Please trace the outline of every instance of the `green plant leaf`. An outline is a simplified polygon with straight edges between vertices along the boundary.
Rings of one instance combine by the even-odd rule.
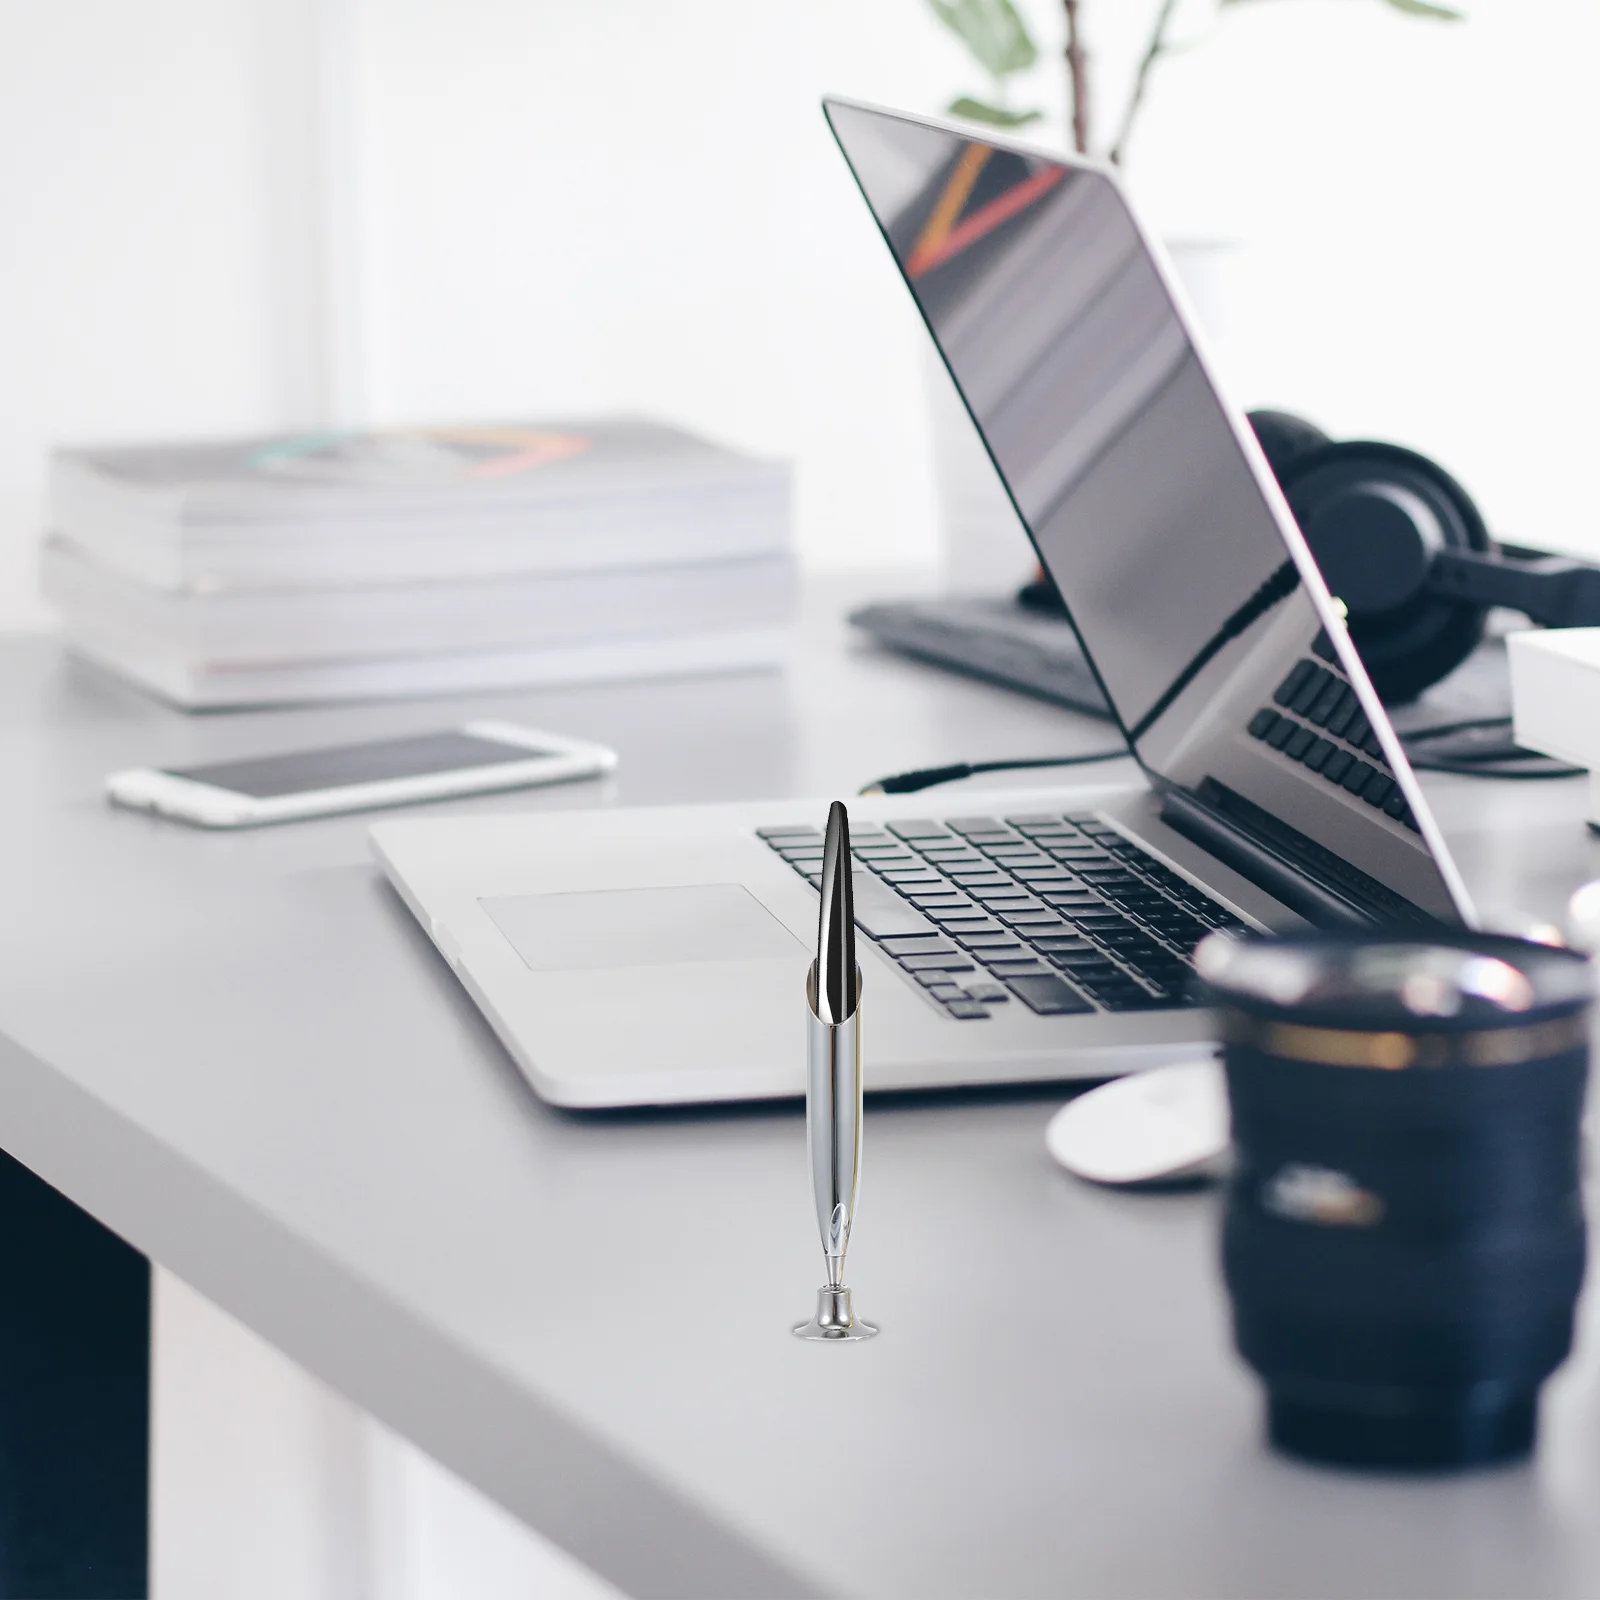
[[[1406,15],[1444,21],[1466,21],[1466,14],[1450,6],[1436,3],[1432,0],[1383,0],[1391,8]],[[1252,0],[1218,0],[1219,6],[1223,7],[1252,2]]]
[[[941,21],[962,39],[975,59],[997,80],[1034,66],[1038,58],[1038,48],[1011,0],[928,0],[930,8]]]
[[[994,126],[1012,128],[1028,125],[1041,119],[1043,114],[1040,110],[1014,111],[991,105],[963,95],[946,106],[946,114]]]
[[[1434,3],[1430,0],[1385,0],[1392,9],[1407,15],[1445,21],[1465,21],[1464,13],[1451,7]]]

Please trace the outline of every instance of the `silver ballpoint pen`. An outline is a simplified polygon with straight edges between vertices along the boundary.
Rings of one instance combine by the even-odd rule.
[[[805,1339],[854,1340],[872,1337],[878,1328],[855,1317],[850,1292],[843,1284],[843,1267],[858,1196],[863,1124],[863,1091],[859,1024],[862,978],[856,959],[852,867],[848,815],[844,805],[836,801],[830,809],[823,857],[817,958],[808,971],[806,990],[808,1012],[807,1136],[813,1191],[828,1280],[819,1291],[816,1316],[792,1331]]]

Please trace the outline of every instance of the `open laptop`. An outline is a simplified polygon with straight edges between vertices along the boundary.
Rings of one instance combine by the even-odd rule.
[[[1107,168],[929,120],[830,99],[829,124],[1078,632],[1086,657],[1142,768],[1143,783],[1118,790],[1062,788],[852,802],[870,1087],[888,1089],[1102,1076],[1191,1054],[1210,1026],[1188,995],[1189,951],[1213,927],[1463,923],[1472,909],[1403,753],[1246,422],[1221,396],[1171,275]],[[371,834],[387,874],[542,1096],[574,1108],[785,1096],[803,1092],[803,975],[814,948],[824,800],[805,802],[382,822]]]

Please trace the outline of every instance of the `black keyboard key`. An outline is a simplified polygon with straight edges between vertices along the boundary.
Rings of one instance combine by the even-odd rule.
[[[1358,748],[1363,746],[1372,733],[1370,724],[1364,713],[1358,711],[1357,716],[1348,723],[1342,735],[1346,742]]]
[[[935,931],[928,921],[886,887],[871,882],[863,883],[858,880],[855,886],[855,919],[858,927],[870,937],[878,939],[930,934]]]
[[[1273,697],[1275,702],[1281,706],[1288,706],[1305,684],[1318,670],[1312,662],[1303,659],[1297,662],[1289,674],[1279,686]]]
[[[1041,908],[1036,910],[1021,910],[1013,912],[1008,911],[1001,914],[1001,920],[1024,934],[1034,928],[1057,930],[1063,930],[1066,926],[1055,912]]]
[[[948,982],[942,982],[937,984],[928,986],[928,992],[931,997],[942,1002],[955,1001],[965,1001],[968,997],[965,989],[959,985]]]
[[[965,944],[975,940],[979,941],[999,939],[1007,939],[1011,937],[998,922],[986,917],[975,916],[942,924],[944,931],[950,936]]]
[[[1370,778],[1376,775],[1375,770],[1361,762],[1355,761],[1342,779],[1343,787],[1353,795],[1360,795]]]
[[[966,934],[973,931],[981,931],[990,925],[986,919],[967,917],[954,917],[940,914],[933,918],[945,933],[961,942]]]
[[[1333,754],[1336,748],[1329,740],[1317,737],[1302,758],[1302,763],[1315,773],[1321,771],[1329,756]]]
[[[955,954],[954,947],[945,939],[935,934],[902,938],[887,938],[881,941],[881,948],[887,953],[898,958],[903,955],[922,954]]]
[[[1062,914],[1070,917],[1079,911],[1091,909],[1101,904],[1094,895],[1084,890],[1058,890],[1044,889],[1040,896],[1047,904],[1059,910]]]
[[[1338,737],[1344,737],[1347,729],[1354,719],[1360,715],[1359,703],[1353,691],[1346,687],[1342,692],[1339,705],[1330,717],[1326,725],[1328,731]]]
[[[1328,663],[1337,663],[1337,652],[1324,630],[1318,634],[1310,647],[1312,653]]]
[[[965,972],[975,970],[974,963],[968,955],[957,953],[926,955],[916,954],[898,958],[901,966],[911,972],[930,972],[934,971]]]
[[[1400,819],[1405,817],[1408,813],[1408,806],[1402,792],[1396,787],[1382,804],[1382,810],[1392,818]]]
[[[1285,754],[1296,760],[1301,760],[1316,740],[1316,735],[1308,728],[1300,727],[1295,729],[1283,747]]]
[[[759,827],[754,830],[758,837],[775,843],[797,836],[813,837],[820,843],[823,838],[823,834],[812,825],[787,824]]]
[[[1387,775],[1374,769],[1374,774],[1361,792],[1361,798],[1370,805],[1380,809],[1396,788],[1393,779]]]
[[[949,837],[949,831],[944,825],[930,819],[914,819],[890,822],[885,825],[887,831],[903,839],[912,840],[929,840]]]
[[[948,970],[941,967],[936,967],[926,970],[919,970],[912,973],[917,983],[928,988],[951,984],[954,980]]]
[[[1055,974],[1047,974],[1040,976],[1020,976],[1010,980],[1009,987],[1035,1013],[1043,1015],[1060,1015],[1089,1013],[1092,1009],[1090,1003],[1072,986]]]
[[[1163,910],[1171,906],[1172,902],[1166,897],[1152,887],[1142,886],[1137,889],[1117,894],[1114,903],[1125,908],[1132,908],[1141,912],[1148,910]]]
[[[1029,947],[1021,943],[1013,941],[1006,944],[969,946],[970,953],[978,960],[986,964],[996,961],[1022,961],[1032,959],[1033,953]]]
[[[1116,1012],[1163,1010],[1173,1009],[1188,1004],[1182,998],[1163,995],[1154,995],[1136,987],[1103,996],[1096,996],[1107,1009]]]
[[[969,984],[967,991],[970,998],[976,1001],[987,1003],[1008,1002],[1010,998],[1009,991],[997,984],[987,983]]]
[[[1341,781],[1355,760],[1348,752],[1336,749],[1329,756],[1322,766],[1322,775],[1329,780],[1336,783]]]
[[[1040,975],[1049,975],[1050,969],[1046,964],[1038,960],[1006,961],[997,961],[986,958],[985,964],[993,975],[1008,979],[1021,976]]]
[[[1325,725],[1342,701],[1345,685],[1339,680],[1328,674],[1317,697],[1305,714],[1308,720],[1320,727]]]
[[[961,1020],[972,1020],[985,1019],[990,1015],[985,1005],[975,1000],[965,998],[946,1002],[945,1009],[951,1016]]]
[[[975,833],[994,833],[1006,831],[1003,824],[995,817],[962,817],[946,819],[944,826],[950,831],[964,836]]]
[[[1115,980],[1120,981],[1124,976],[1120,970],[1108,963],[1093,965],[1083,961],[1071,962],[1057,957],[1053,964],[1058,966],[1076,983],[1089,990],[1099,983]]]
[[[1269,708],[1264,708],[1255,714],[1248,726],[1248,731],[1251,736],[1259,740],[1265,739],[1277,725],[1280,719],[1277,712]]]
[[[1088,941],[1080,937],[1069,935],[1047,935],[1030,940],[1035,948],[1050,954],[1083,952],[1088,953],[1095,949]]]
[[[1303,716],[1321,696],[1323,691],[1331,680],[1333,676],[1320,667],[1315,669],[1292,698],[1288,708]]]
[[[1265,742],[1271,747],[1282,750],[1296,730],[1298,725],[1289,718],[1280,718],[1278,723],[1267,737]]]

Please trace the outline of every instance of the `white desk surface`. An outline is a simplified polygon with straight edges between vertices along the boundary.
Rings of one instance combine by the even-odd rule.
[[[68,660],[45,638],[0,640],[0,884],[0,1144],[113,1229],[624,1589],[641,1595],[1108,1596],[1593,1596],[1600,1593],[1600,1344],[1590,1315],[1579,1353],[1548,1389],[1541,1448],[1531,1464],[1455,1480],[1388,1480],[1290,1465],[1262,1448],[1257,1387],[1231,1352],[1215,1256],[1216,1194],[1141,1197],[1090,1190],[1051,1167],[1041,1137],[1059,1093],[911,1099],[871,1105],[852,1282],[883,1337],[845,1349],[800,1345],[788,1325],[808,1311],[819,1268],[799,1107],[573,1117],[540,1105],[366,856],[364,817],[214,835],[108,809],[99,782],[116,765],[181,763],[440,727],[472,715],[505,716],[615,745],[623,764],[612,782],[451,804],[456,812],[847,793],[877,774],[937,761],[1097,748],[1107,733],[1086,719],[845,644],[839,585],[814,589],[791,673],[289,712],[184,717]],[[1429,779],[1469,880],[1491,912],[1549,917],[1600,863],[1580,780],[1522,785]],[[825,716],[848,685],[847,719]]]

